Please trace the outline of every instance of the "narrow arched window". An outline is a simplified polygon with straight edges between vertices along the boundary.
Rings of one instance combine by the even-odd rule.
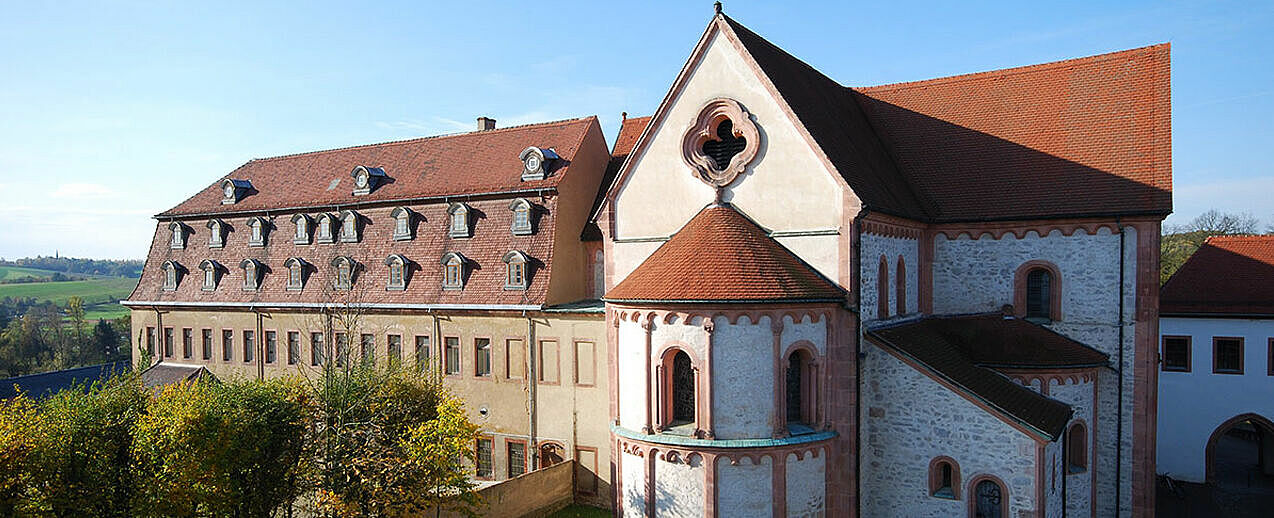
[[[200,263],[199,267],[203,272],[203,282],[202,291],[212,291],[216,289],[220,265],[215,261],[207,259]]]
[[[1028,271],[1026,285],[1026,317],[1031,318],[1048,320],[1051,316],[1051,304],[1053,284],[1052,274],[1047,269],[1041,268],[1036,268]]]
[[[695,422],[695,389],[694,370],[689,356],[683,351],[677,351],[674,355],[671,362],[671,418],[670,427]]]
[[[207,222],[207,227],[209,230],[209,239],[208,246],[211,248],[220,248],[224,247],[224,233],[225,229],[222,220],[214,219]]]
[[[342,256],[337,258],[332,261],[331,265],[336,269],[333,284],[334,288],[340,290],[347,290],[352,289],[353,280],[356,264],[351,258]]]
[[[251,259],[245,259],[240,265],[244,272],[244,277],[242,289],[246,291],[254,291],[258,289],[259,285],[260,270],[262,265],[258,261]]]
[[[283,264],[288,271],[288,277],[286,289],[290,291],[300,291],[303,287],[306,262],[298,257],[293,257],[286,260]]]
[[[394,221],[393,240],[409,240],[414,238],[412,227],[413,212],[409,209],[405,207],[396,207],[390,214]]]
[[[449,223],[449,236],[455,238],[465,238],[470,236],[469,213],[469,207],[463,203],[453,203],[448,207]]]
[[[958,500],[960,496],[960,474],[958,465],[953,458],[943,456],[932,460],[929,469],[929,487],[930,495],[934,497]]]
[[[386,287],[387,290],[404,290],[406,286],[406,278],[407,260],[402,256],[398,254],[393,254],[386,258],[385,263],[388,268],[388,277]]]
[[[341,225],[340,240],[343,242],[358,242],[359,238],[358,231],[359,216],[357,212],[347,210],[341,213]]]
[[[169,226],[171,233],[170,249],[184,249],[186,241],[186,226],[179,222],[172,222]]]
[[[1081,473],[1087,470],[1087,433],[1085,425],[1077,422],[1072,425],[1067,434],[1066,451],[1066,464],[1068,473]]]
[[[903,256],[899,255],[897,261],[895,280],[896,291],[895,302],[897,315],[903,315],[907,313],[906,304],[906,268]]]
[[[164,279],[163,290],[168,291],[176,290],[180,281],[182,270],[181,265],[172,260],[163,262],[160,269],[164,271]]]
[[[318,223],[317,240],[321,243],[330,243],[334,242],[334,228],[335,218],[329,214],[324,214],[320,216]]]
[[[265,245],[265,236],[267,221],[261,217],[254,217],[248,219],[246,223],[250,229],[250,233],[249,246],[261,247]]]
[[[502,259],[506,264],[506,280],[505,289],[512,290],[523,290],[527,288],[527,257],[521,251],[510,251],[504,255]]]
[[[787,360],[786,371],[786,382],[784,386],[785,410],[785,416],[789,429],[789,433],[805,431],[817,421],[817,384],[818,376],[815,361],[808,351],[801,349],[797,349],[790,354]]]
[[[309,217],[303,214],[297,214],[292,217],[292,221],[295,225],[294,244],[308,244],[309,240]]]
[[[464,285],[464,273],[465,258],[458,253],[452,252],[443,255],[442,264],[444,268],[443,274],[443,289],[456,290],[463,289]]]
[[[877,318],[881,319],[885,319],[889,317],[889,266],[887,258],[882,255],[880,259],[878,270],[877,289],[878,302],[877,307]]]
[[[513,201],[509,207],[512,212],[512,217],[511,232],[516,235],[526,235],[532,233],[531,218],[530,219],[531,210],[531,206],[529,202],[521,197]]]

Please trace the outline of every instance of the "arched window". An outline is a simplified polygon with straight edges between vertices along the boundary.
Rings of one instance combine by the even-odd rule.
[[[1014,309],[1016,316],[1037,322],[1060,321],[1061,281],[1059,271],[1056,266],[1045,261],[1034,260],[1023,264],[1018,268],[1015,277]]]
[[[254,291],[258,289],[260,284],[259,282],[262,266],[260,262],[254,259],[246,259],[239,263],[244,272],[243,290],[248,291]]]
[[[176,290],[179,284],[183,268],[179,263],[170,260],[162,263],[161,268],[165,275],[164,279],[163,290],[168,291]]]
[[[203,282],[202,291],[212,291],[216,289],[221,266],[215,261],[206,259],[200,263],[199,267],[203,272]]]
[[[785,408],[785,418],[789,425],[789,433],[794,423],[812,427],[817,421],[818,369],[815,360],[807,349],[795,349],[788,355],[786,369],[786,382],[784,386]]]
[[[292,223],[295,225],[294,244],[309,244],[310,236],[309,230],[311,222],[309,216],[302,214],[295,214],[291,219]]]
[[[903,256],[899,255],[897,261],[895,280],[896,290],[895,302],[897,315],[903,315],[907,313],[906,306],[906,271],[905,262]]]
[[[1087,433],[1085,425],[1080,422],[1073,423],[1067,432],[1066,453],[1066,461],[1067,473],[1081,473],[1087,471]]]
[[[885,319],[889,317],[889,267],[887,258],[882,255],[880,259],[878,270],[877,289],[878,302],[877,307],[877,319]]]
[[[183,223],[174,221],[169,224],[169,228],[171,233],[170,249],[184,249],[186,241],[186,227]]]
[[[393,240],[412,240],[414,236],[412,227],[413,211],[405,207],[397,207],[390,214],[395,223],[393,234]]]
[[[351,210],[341,211],[340,217],[341,227],[340,238],[342,242],[359,242],[359,237],[358,233],[359,227],[359,214]]]
[[[406,271],[408,262],[402,255],[394,254],[386,258],[385,263],[388,268],[388,276],[386,290],[404,290],[406,285]]]
[[[298,291],[303,288],[305,277],[305,272],[307,264],[304,260],[297,257],[288,258],[284,263],[284,267],[288,269],[288,280],[286,285],[286,289],[292,291]]]
[[[510,290],[525,290],[527,287],[527,266],[528,260],[525,254],[519,251],[510,251],[504,255],[502,259],[506,264],[506,280],[505,289]]]
[[[449,223],[449,236],[455,238],[463,238],[470,237],[469,212],[469,208],[463,203],[453,203],[448,207]]]
[[[517,198],[511,203],[509,207],[512,212],[512,217],[511,232],[516,235],[527,235],[532,233],[531,216],[531,206],[529,202],[522,198]]]
[[[259,247],[265,245],[265,237],[267,222],[263,217],[254,217],[248,219],[246,223],[250,229],[250,233],[249,246]]]
[[[447,252],[442,259],[442,264],[444,268],[443,285],[443,289],[454,290],[463,289],[464,285],[465,265],[466,260],[463,256],[455,252]]]
[[[677,351],[673,356],[671,362],[671,420],[669,425],[673,426],[686,423],[693,423],[695,419],[695,390],[694,371],[689,356],[683,351]]]
[[[224,222],[218,219],[213,219],[208,221],[207,226],[209,230],[209,240],[208,244],[209,248],[223,248],[225,243],[225,230],[226,230]]]
[[[960,474],[959,467],[955,460],[949,457],[943,456],[932,459],[929,468],[929,490],[932,497],[960,500]]]
[[[993,477],[984,475],[975,478],[970,485],[972,493],[970,500],[970,515],[974,518],[1008,518],[1008,496],[1005,492],[1003,484]]]
[[[348,257],[341,256],[336,258],[332,261],[331,266],[336,269],[333,285],[335,289],[342,290],[348,290],[352,288],[353,280],[357,263]]]
[[[336,219],[333,215],[325,213],[318,217],[317,240],[320,243],[333,243],[335,240],[335,227]]]

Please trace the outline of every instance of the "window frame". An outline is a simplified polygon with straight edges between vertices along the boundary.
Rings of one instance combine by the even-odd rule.
[[[443,257],[441,261],[443,268],[443,273],[442,286],[444,290],[463,290],[465,285],[465,268],[467,260],[460,254],[456,252],[447,252]]]
[[[336,242],[337,234],[337,229],[334,227],[337,220],[336,217],[329,213],[323,213],[317,219],[317,227],[314,238],[315,242],[322,244],[331,244]]]
[[[417,334],[413,336],[413,340],[415,359],[415,364],[418,371],[425,372],[429,367],[432,360],[432,335],[428,334]],[[421,354],[422,350],[426,352],[422,362]]]
[[[222,363],[232,363],[234,359],[233,351],[234,333],[234,329],[227,329],[223,328],[222,331],[221,341],[222,347]]]
[[[201,346],[202,360],[206,362],[212,361],[213,351],[213,339],[212,328],[201,328]]]
[[[889,293],[890,289],[889,278],[889,265],[888,258],[882,254],[878,263],[877,280],[877,319],[883,320],[890,318]]]
[[[494,443],[495,445],[494,437],[489,435],[480,435],[475,438],[474,449],[474,458],[475,478],[479,480],[495,480],[494,463]],[[488,444],[487,458],[486,475],[482,475],[482,459],[480,446],[484,441]]]
[[[948,456],[937,456],[930,460],[928,474],[929,496],[936,498],[961,501],[961,476],[959,464],[956,460]],[[942,486],[942,474],[941,469],[944,464],[951,467],[951,478],[949,486]],[[938,494],[944,489],[949,489],[949,494]]]
[[[277,343],[277,330],[265,330],[263,340],[263,359],[266,364],[271,365],[275,364],[278,358]]]
[[[529,287],[529,282],[528,274],[529,270],[529,259],[524,252],[516,250],[505,253],[502,259],[506,266],[505,284],[503,289],[512,291],[525,290]]]
[[[295,227],[293,235],[293,244],[300,245],[308,245],[311,241],[311,218],[307,215],[303,213],[299,213],[292,216],[291,221]]]
[[[456,202],[450,205],[447,210],[448,218],[448,236],[452,238],[468,238],[472,236],[472,223],[470,220],[470,208],[466,203]]]
[[[240,267],[243,271],[243,280],[242,291],[258,291],[261,285],[263,269],[263,264],[255,259],[245,259],[240,263]]]
[[[331,261],[332,267],[336,269],[332,284],[334,289],[341,291],[346,291],[351,290],[355,281],[355,273],[358,263],[347,256],[338,256]]]
[[[402,335],[398,333],[386,333],[386,366],[395,367],[402,365]]]
[[[249,234],[248,247],[263,247],[266,245],[267,233],[267,228],[268,222],[262,217],[256,216],[248,219],[245,223],[249,229]]]
[[[595,340],[577,339],[573,341],[572,358],[573,356],[573,382],[578,387],[595,387],[597,384],[598,373],[597,362],[597,345]],[[592,359],[592,364],[591,368],[593,381],[590,383],[580,382],[581,365],[579,352],[581,344],[587,344],[592,351],[590,355]]]
[[[390,216],[394,221],[394,223],[391,240],[396,241],[411,240],[415,238],[413,226],[414,211],[404,206],[400,206],[391,211]]]
[[[822,415],[822,386],[821,382],[822,362],[815,348],[808,342],[799,342],[789,347],[783,357],[781,368],[784,379],[780,386],[782,407],[778,416],[786,429],[790,428],[790,424],[796,424],[818,430]],[[790,421],[789,416],[790,411],[787,379],[793,358],[797,355],[801,356],[800,368],[799,421]]]
[[[176,291],[179,287],[181,280],[181,273],[182,267],[176,261],[168,260],[161,264],[160,268],[164,273],[164,282],[162,288],[163,291]]]
[[[241,341],[243,345],[243,352],[242,357],[244,363],[253,363],[256,359],[255,349],[256,345],[256,339],[255,330],[243,330],[241,336]]]
[[[895,277],[894,281],[895,287],[895,311],[897,316],[901,316],[907,314],[906,299],[906,271],[905,258],[900,254],[897,259]]]
[[[169,229],[171,233],[170,238],[170,249],[177,250],[185,249],[187,244],[186,225],[178,221],[174,221],[169,224]]]
[[[308,263],[299,257],[291,257],[284,261],[284,266],[288,271],[288,276],[285,285],[285,291],[303,291],[306,279],[306,275],[305,271]]]
[[[526,340],[524,336],[506,336],[504,342],[504,352],[503,356],[504,370],[504,379],[521,381],[526,378],[527,367],[526,360],[527,357]],[[520,351],[521,364],[517,365],[514,364],[514,358],[510,351],[516,350]],[[511,347],[510,343],[515,341],[519,343],[519,347]]]
[[[350,210],[345,210],[340,213],[339,218],[340,223],[339,234],[339,240],[344,243],[356,243],[360,242],[360,216],[356,211]]]
[[[1089,455],[1088,448],[1089,440],[1087,427],[1082,420],[1076,420],[1066,428],[1065,443],[1066,454],[1063,460],[1066,475],[1084,474],[1089,470]],[[1077,449],[1075,443],[1078,437],[1079,444]]]
[[[175,329],[171,326],[167,326],[162,329],[162,342],[163,358],[170,358],[174,356]]]
[[[296,365],[300,363],[301,349],[300,333],[299,330],[288,330],[286,335],[287,339],[287,365]]]
[[[482,380],[493,379],[493,342],[489,336],[475,336],[472,343],[473,361],[473,377]],[[485,352],[485,360],[486,366],[485,373],[481,372],[482,364],[482,352]],[[485,350],[479,346],[479,341],[485,341]]]
[[[194,356],[193,328],[187,327],[182,327],[182,359],[192,359]]]
[[[685,354],[689,359],[692,379],[691,381],[694,417],[689,424],[696,432],[703,429],[701,425],[706,418],[703,399],[705,392],[702,386],[701,365],[698,358],[693,351],[678,344],[669,346],[660,352],[656,373],[659,385],[652,395],[653,406],[656,410],[655,418],[657,431],[662,432],[677,426],[685,426],[685,423],[677,424],[675,417],[675,359],[678,354]]]
[[[219,285],[221,265],[214,260],[206,259],[200,263],[199,267],[203,273],[203,282],[201,286],[201,290],[206,292],[215,291]]]
[[[998,486],[1000,497],[1000,515],[1004,517],[1010,516],[1009,511],[1009,504],[1011,497],[1008,487],[1003,481],[994,475],[986,474],[979,474],[972,478],[966,486],[969,517],[976,516],[977,502],[977,486],[984,482],[991,482]]]
[[[219,219],[210,219],[206,225],[209,230],[209,236],[208,247],[211,249],[219,249],[225,247],[225,222]]]
[[[1062,320],[1064,314],[1062,310],[1062,294],[1064,286],[1064,280],[1059,268],[1051,262],[1042,260],[1030,260],[1021,264],[1015,272],[1014,277],[1013,307],[1015,316],[1024,319],[1040,320],[1040,317],[1027,317],[1027,303],[1028,277],[1031,271],[1038,269],[1044,269],[1050,274],[1048,322],[1057,322]]]
[[[1245,371],[1245,337],[1237,336],[1212,336],[1213,351],[1212,358],[1212,374],[1244,375]],[[1231,340],[1237,341],[1238,351],[1237,357],[1238,361],[1238,366],[1236,370],[1227,369],[1223,370],[1219,367],[1220,351],[1221,342]]]
[[[443,375],[451,377],[461,376],[463,372],[463,357],[460,337],[456,335],[448,335],[444,337],[442,348]],[[455,361],[454,370],[452,368],[450,354],[453,349],[455,352]]]
[[[314,367],[323,366],[326,362],[326,353],[325,349],[326,345],[326,335],[321,332],[310,332],[310,365]]]
[[[511,479],[525,474],[531,472],[531,459],[529,455],[528,440],[520,439],[509,437],[505,437],[506,451],[506,479]],[[515,475],[512,471],[514,465],[513,460],[513,448],[515,445],[521,448],[522,452],[522,465],[519,473]]]
[[[1161,340],[1160,359],[1161,371],[1166,372],[1181,372],[1188,373],[1192,371],[1192,335],[1162,335]],[[1168,361],[1168,341],[1171,339],[1182,339],[1185,343],[1185,363],[1184,367],[1169,366]]]
[[[406,258],[399,254],[391,254],[384,260],[387,267],[387,273],[385,290],[390,291],[402,291],[406,289],[407,283],[407,271],[409,262]],[[394,278],[397,274],[397,279]]]
[[[534,233],[532,221],[532,204],[524,198],[517,198],[510,203],[509,208],[511,215],[510,232],[516,236],[530,235]]]

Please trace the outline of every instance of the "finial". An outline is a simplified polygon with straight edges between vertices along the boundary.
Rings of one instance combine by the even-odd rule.
[[[715,14],[722,14],[722,2],[718,0],[718,1],[714,2],[714,8]]]
[[[627,116],[627,112],[626,111],[622,111],[624,112],[621,112],[621,118],[622,120],[626,120]]]

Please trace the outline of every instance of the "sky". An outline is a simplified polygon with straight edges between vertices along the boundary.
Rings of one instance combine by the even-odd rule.
[[[472,130],[477,116],[493,116],[501,127],[597,114],[609,142],[614,140],[622,112],[644,116],[654,111],[713,14],[711,1],[573,2],[204,2],[0,2],[0,213],[0,258],[52,255],[99,258],[143,258],[156,228],[152,215],[174,206],[252,158]],[[729,0],[724,12],[845,86],[869,86],[1039,63],[1167,42],[1172,42],[1174,213],[1166,224],[1182,224],[1209,208],[1250,213],[1269,226],[1274,217],[1274,2],[1108,2],[1043,4],[1036,2],[773,2]]]

